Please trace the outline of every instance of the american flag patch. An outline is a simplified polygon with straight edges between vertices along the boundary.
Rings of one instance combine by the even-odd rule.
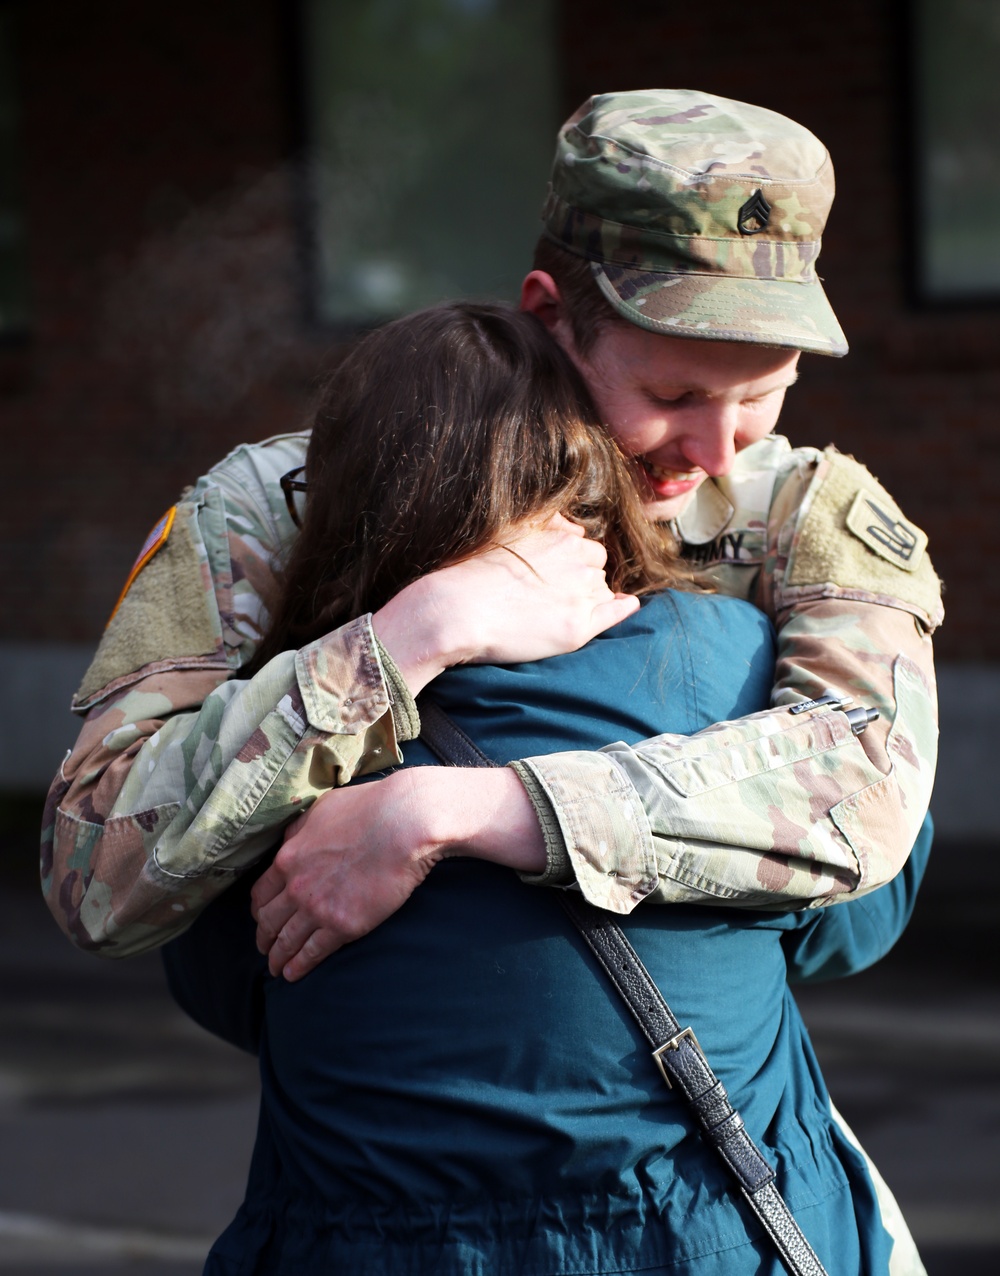
[[[107,623],[110,625],[135,579],[150,560],[167,541],[175,519],[177,507],[175,505],[170,508],[153,527],[144,542],[130,571],[124,586]]]

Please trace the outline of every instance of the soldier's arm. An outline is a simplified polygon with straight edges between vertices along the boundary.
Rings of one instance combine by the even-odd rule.
[[[841,978],[868,968],[886,955],[899,939],[909,923],[928,862],[933,838],[933,824],[928,814],[903,868],[890,882],[859,898],[851,898],[841,907],[801,911],[784,915],[783,921],[789,928],[782,937],[789,983],[811,983]]]
[[[295,652],[282,653],[250,679],[238,676],[252,656],[265,619],[261,596],[270,592],[273,563],[293,533],[276,480],[301,458],[302,439],[289,438],[239,450],[193,489],[126,591],[76,699],[89,714],[78,741],[52,784],[43,832],[42,873],[47,901],[65,931],[79,946],[118,957],[156,946],[186,927],[199,909],[276,843],[284,826],[323,792],[402,761],[397,744],[414,736],[420,724],[410,691],[445,664],[483,652],[482,644],[497,638],[507,659],[531,659],[579,645],[638,605],[637,600],[610,594],[603,576],[603,550],[562,519],[519,534],[517,555],[498,549],[416,583],[379,616],[407,670],[404,678],[375,638],[370,617],[363,617]],[[409,594],[426,588],[431,594],[428,624],[416,624],[409,613]],[[480,591],[469,623],[454,623],[472,578]],[[542,607],[545,624],[530,623]]]
[[[632,748],[619,743],[596,753],[569,752],[512,763],[522,783],[491,770],[443,771],[425,767],[403,777],[409,787],[397,794],[390,779],[365,795],[378,810],[351,809],[348,866],[370,842],[372,815],[382,813],[380,853],[403,866],[437,851],[478,856],[518,869],[529,883],[576,885],[593,904],[624,914],[643,901],[723,904],[785,911],[856,898],[891,880],[905,863],[927,810],[936,756],[936,709],[929,632],[940,618],[939,585],[924,555],[914,559],[912,576],[847,535],[847,513],[864,490],[872,494],[884,515],[895,507],[868,474],[848,459],[811,453],[794,455],[770,504],[768,555],[755,597],[774,616],[778,631],[776,707],[735,722],[718,724],[691,737],[661,736]],[[255,888],[259,943],[268,948],[271,970],[298,978],[357,932],[323,897],[330,859],[313,860],[314,849],[326,845],[321,824],[337,810],[340,796],[332,794],[308,819]],[[858,736],[845,712],[825,706],[790,712],[830,686],[881,714]],[[369,927],[398,905],[397,892],[385,903],[370,888],[364,896]],[[546,845],[524,856],[525,807],[534,811]],[[493,818],[475,818],[486,807]]]
[[[418,719],[404,685],[393,683],[366,616],[296,653],[281,654],[250,680],[232,680],[216,669],[152,671],[93,710],[50,791],[43,834],[42,875],[47,902],[65,932],[81,947],[121,957],[157,945],[189,924],[196,912],[274,844],[282,827],[317,795],[358,775],[399,761],[397,740],[411,737]]]
[[[936,760],[937,725],[930,632],[940,619],[939,586],[923,551],[901,568],[892,561],[892,543],[911,549],[910,529],[882,489],[854,462],[830,453],[787,474],[772,506],[768,556],[756,600],[775,619],[779,637],[775,708],[744,720],[712,727],[691,738],[661,736],[632,749],[618,743],[596,754],[566,753],[515,764],[543,821],[548,849],[548,869],[534,881],[564,884],[576,880],[592,902],[625,913],[641,901],[725,903],[756,908],[819,905],[887,883],[903,865],[927,811]],[[849,513],[866,491],[889,522],[899,522],[898,538],[878,553],[848,528]],[[789,707],[830,687],[878,710],[880,717],[857,737],[845,713],[824,707],[793,716]],[[872,514],[870,522],[881,533],[887,522]]]
[[[86,721],[50,790],[42,839],[42,876],[47,902],[63,929],[79,946],[117,957],[153,946],[187,926],[196,911],[276,842],[282,827],[320,791],[398,760],[398,740],[411,736],[418,722],[412,700],[377,644],[365,617],[300,651],[282,655],[249,680],[239,674],[253,656],[266,616],[260,597],[273,587],[273,569],[295,532],[279,484],[280,476],[303,461],[306,438],[289,434],[235,451],[197,483],[146,544],[74,702]]]

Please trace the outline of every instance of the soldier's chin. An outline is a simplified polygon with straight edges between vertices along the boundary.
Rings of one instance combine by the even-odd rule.
[[[662,522],[670,521],[680,515],[691,501],[704,476],[700,476],[699,479],[687,485],[684,491],[663,495],[650,491],[648,487],[642,495],[644,512],[651,521]]]

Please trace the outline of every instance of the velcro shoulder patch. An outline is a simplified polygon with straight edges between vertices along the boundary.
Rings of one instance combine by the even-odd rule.
[[[919,615],[932,627],[941,621],[940,583],[927,556],[927,535],[906,518],[891,497],[862,464],[829,448],[809,496],[805,517],[796,534],[789,558],[785,584],[801,588],[831,586],[837,591],[868,596],[874,601],[898,605]]]
[[[77,711],[87,709],[144,667],[196,659],[201,663],[225,662],[220,618],[194,507],[184,502],[176,507],[170,527],[152,532],[141,551],[95,655],[72,704]]]

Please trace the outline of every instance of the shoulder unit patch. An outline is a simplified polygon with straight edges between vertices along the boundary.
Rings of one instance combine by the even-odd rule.
[[[881,495],[861,488],[858,492],[846,518],[846,527],[870,549],[901,569],[911,572],[916,571],[919,566],[928,542],[926,534],[912,524],[905,521],[897,509]]]
[[[174,505],[160,518],[151,530],[143,544],[126,580],[125,584],[109,617],[106,627],[110,625],[136,578],[145,566],[167,541],[176,516],[178,506]]]
[[[151,531],[130,573],[129,580],[73,701],[74,712],[85,711],[128,680],[137,681],[146,666],[226,669],[227,663],[215,594],[211,584],[196,510],[186,500],[172,509]]]

